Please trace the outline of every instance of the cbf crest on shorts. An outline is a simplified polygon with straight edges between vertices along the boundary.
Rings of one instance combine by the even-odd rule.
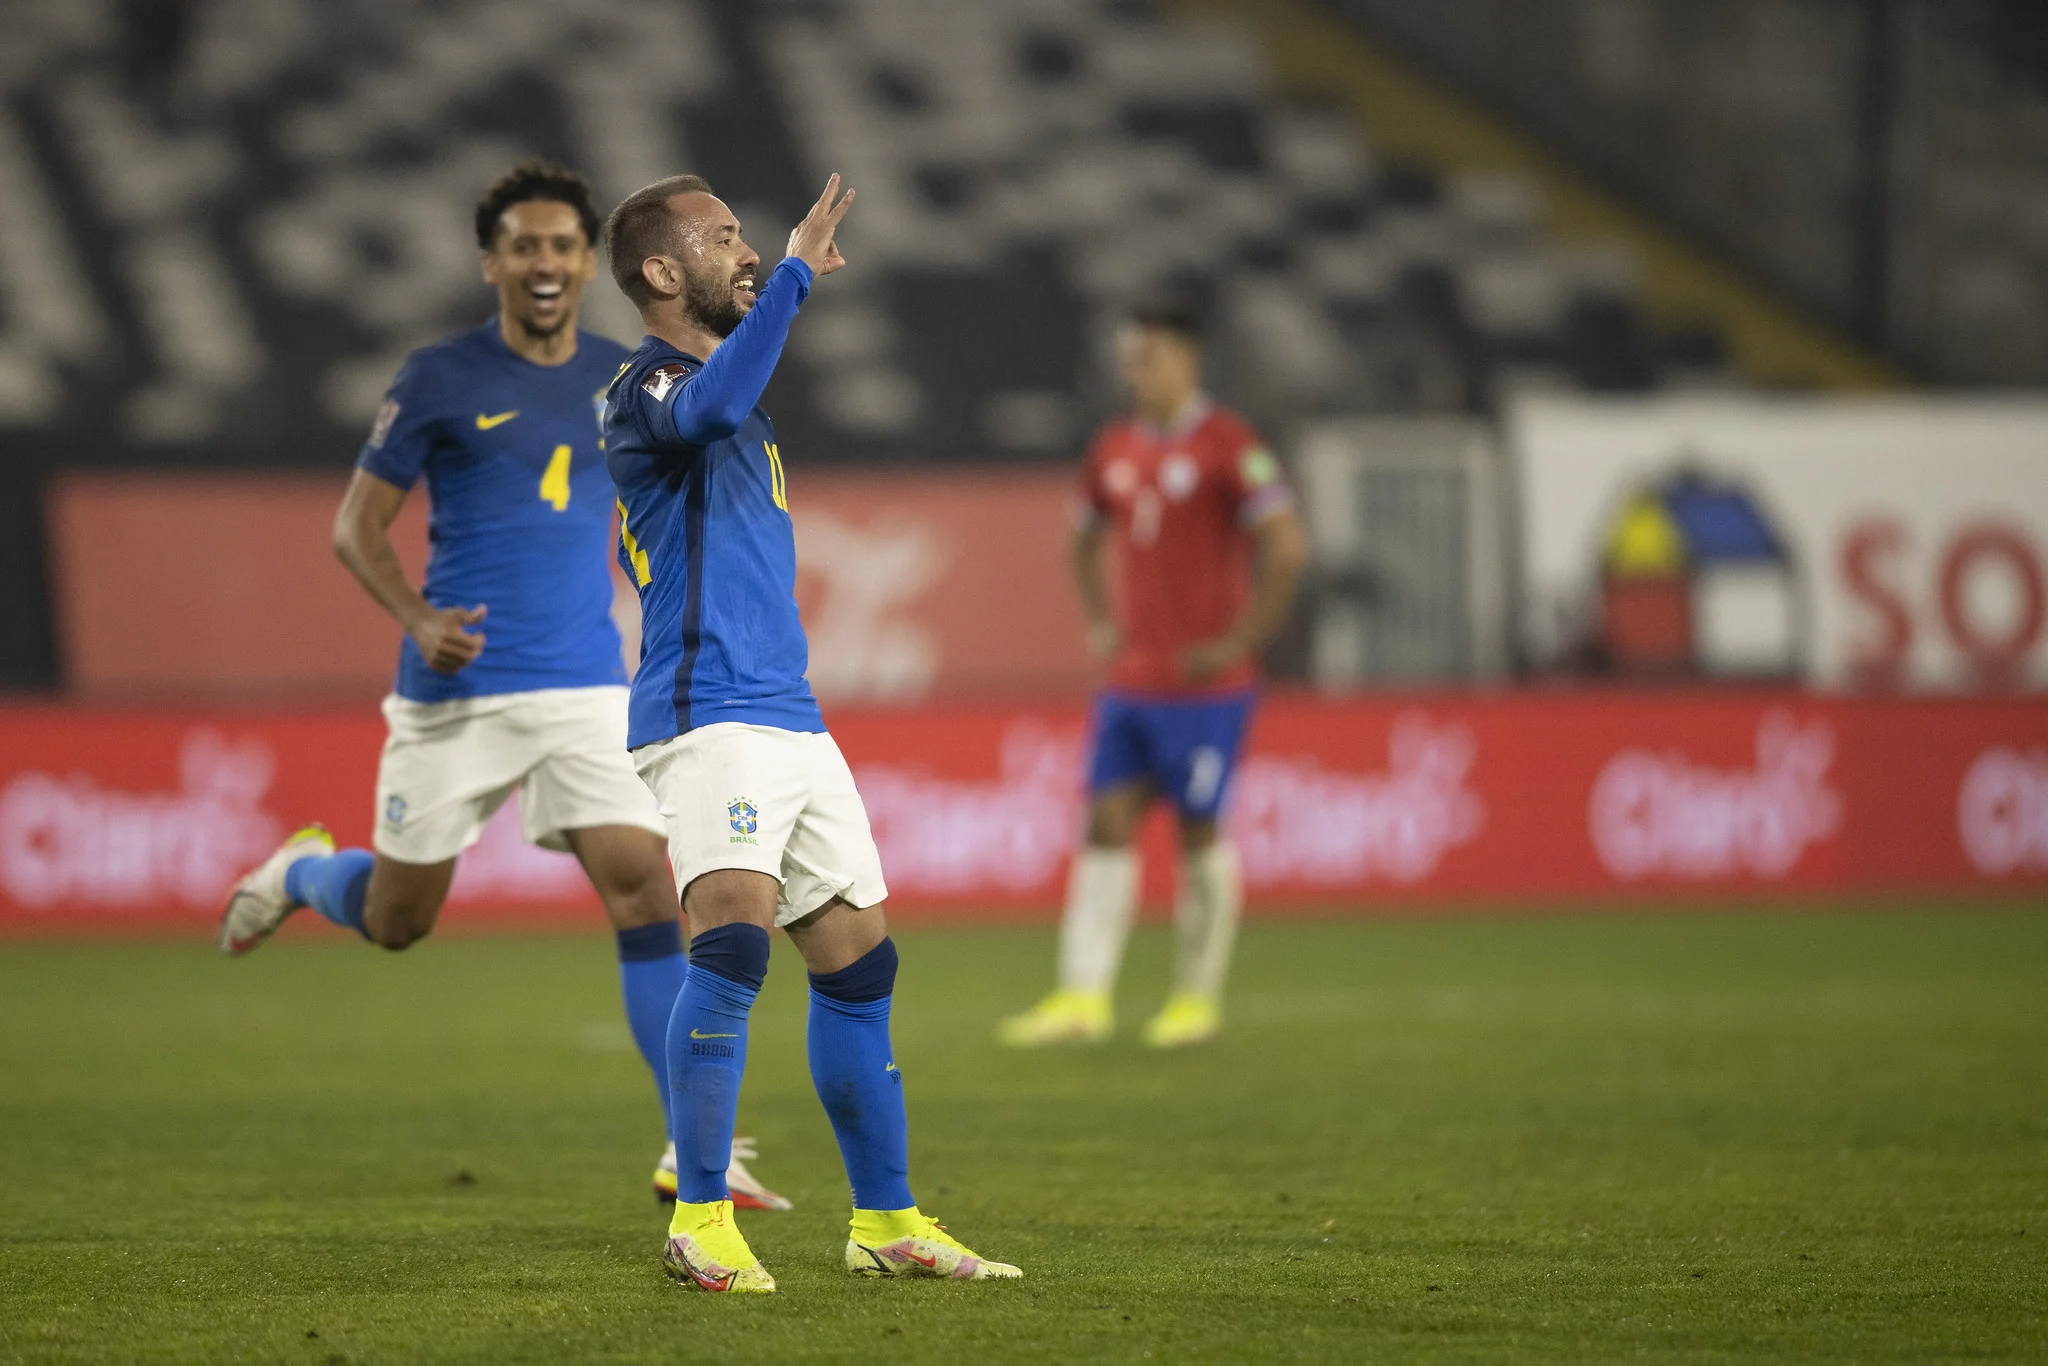
[[[737,798],[730,801],[727,806],[729,826],[734,833],[729,842],[738,843],[757,844],[758,809],[745,798]]]

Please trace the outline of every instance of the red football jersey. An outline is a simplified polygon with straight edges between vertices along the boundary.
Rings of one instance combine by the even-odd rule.
[[[1248,659],[1222,674],[1198,681],[1183,676],[1178,661],[1187,648],[1225,633],[1245,611],[1251,588],[1250,526],[1290,499],[1276,460],[1243,418],[1202,398],[1165,430],[1131,417],[1112,422],[1095,434],[1086,463],[1081,515],[1107,523],[1114,531],[1118,617],[1125,643],[1111,666],[1110,685],[1132,691],[1179,693],[1241,689],[1254,682],[1257,667]]]

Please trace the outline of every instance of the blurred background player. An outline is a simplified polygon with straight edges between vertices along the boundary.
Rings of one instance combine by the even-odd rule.
[[[675,891],[665,862],[662,819],[625,750],[627,692],[608,564],[614,497],[599,445],[595,406],[627,354],[621,345],[577,328],[580,293],[595,274],[597,219],[583,178],[562,166],[527,160],[494,183],[475,210],[483,278],[497,290],[499,310],[489,322],[411,354],[391,387],[335,521],[335,552],[365,588],[406,630],[394,690],[382,706],[390,729],[377,781],[375,851],[336,848],[324,827],[304,827],[235,887],[218,929],[221,950],[237,957],[256,948],[302,905],[390,950],[404,949],[432,931],[462,853],[516,788],[527,839],[577,856],[615,927],[628,1024],[667,1106],[664,1047],[685,967]],[[422,473],[430,487],[432,548],[423,589],[414,589],[391,544],[388,529]],[[736,1162],[727,1179],[759,1208],[789,1208]],[[656,1195],[674,1198],[673,1143],[655,1171]]]
[[[639,310],[648,334],[611,386],[603,410],[605,450],[623,509],[620,558],[640,590],[643,608],[642,660],[632,691],[628,744],[669,825],[670,855],[692,931],[691,961],[668,1037],[679,1193],[663,1263],[674,1280],[713,1292],[771,1292],[777,1287],[734,1223],[727,1152],[747,1057],[748,1017],[769,965],[771,927],[784,927],[809,968],[808,1056],[814,1084],[840,1144],[855,1206],[843,1262],[852,1274],[973,1279],[1020,1277],[1017,1267],[983,1260],[919,1211],[908,1187],[906,1110],[888,1027],[898,956],[879,905],[887,893],[866,810],[807,681],[808,647],[795,600],[796,554],[787,483],[773,427],[758,403],[813,280],[843,266],[835,231],[854,198],[835,175],[789,239],[786,257],[757,288],[758,255],[743,241],[740,224],[700,177],[674,176],[640,189],[614,209],[604,232],[616,283]]]
[[[1136,909],[1141,871],[1135,840],[1152,801],[1164,796],[1176,809],[1181,853],[1174,993],[1145,1029],[1146,1043],[1168,1048],[1213,1038],[1242,902],[1238,858],[1217,825],[1252,711],[1258,652],[1284,623],[1305,558],[1305,540],[1275,458],[1247,423],[1202,392],[1200,331],[1193,311],[1167,302],[1134,308],[1118,338],[1120,369],[1134,412],[1099,431],[1088,454],[1072,547],[1072,571],[1096,653],[1111,662],[1109,687],[1096,698],[1091,721],[1088,832],[1072,869],[1060,933],[1058,986],[1032,1009],[1000,1023],[1001,1040],[1017,1047],[1104,1039],[1114,1031],[1112,991]],[[1115,544],[1122,611],[1113,614],[1101,553],[1109,540]]]

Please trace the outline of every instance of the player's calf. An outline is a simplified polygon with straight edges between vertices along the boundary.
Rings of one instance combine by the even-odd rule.
[[[372,871],[362,912],[362,930],[364,937],[386,950],[401,951],[429,935],[436,925],[454,875],[455,859],[433,864],[406,863],[380,854]]]

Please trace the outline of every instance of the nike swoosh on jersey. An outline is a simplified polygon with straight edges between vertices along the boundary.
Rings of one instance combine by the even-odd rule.
[[[703,1033],[694,1028],[690,1032],[690,1038],[697,1040],[721,1038],[737,1038],[736,1033]]]
[[[516,418],[519,414],[519,410],[512,410],[503,413],[492,415],[478,414],[476,418],[476,428],[481,431],[487,431],[497,426]]]

